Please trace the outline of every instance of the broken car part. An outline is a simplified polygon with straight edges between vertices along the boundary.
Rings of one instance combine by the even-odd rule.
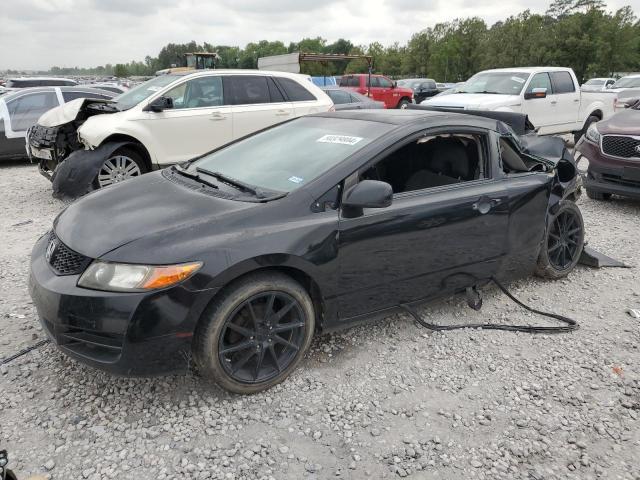
[[[372,316],[399,310],[397,306],[466,291],[496,278],[500,283],[532,274],[561,279],[572,271],[581,254],[584,237],[582,217],[574,201],[576,171],[569,153],[559,149],[556,139],[523,140],[504,122],[482,116],[418,110],[369,110],[307,116],[267,129],[189,162],[112,186],[72,203],[55,220],[53,231],[37,241],[31,256],[30,293],[45,331],[62,352],[89,365],[123,375],[167,373],[186,370],[193,357],[199,370],[230,391],[247,394],[263,390],[283,381],[302,359],[315,330],[326,331],[352,325]],[[159,289],[147,283],[156,268],[197,263],[202,267],[186,276],[168,275]]]

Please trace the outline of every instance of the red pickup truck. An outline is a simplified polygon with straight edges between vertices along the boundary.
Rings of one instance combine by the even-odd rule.
[[[370,94],[373,99],[377,101],[382,101],[387,109],[399,108],[404,109],[408,104],[413,102],[413,90],[409,88],[398,87],[397,83],[382,75],[371,75],[371,86],[368,85],[369,74],[350,74],[341,76],[340,87],[346,87],[364,95]]]

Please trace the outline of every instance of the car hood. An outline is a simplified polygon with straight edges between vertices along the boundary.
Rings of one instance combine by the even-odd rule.
[[[448,107],[470,109],[490,109],[505,106],[515,106],[520,103],[520,97],[515,95],[482,94],[464,93],[456,93],[443,96],[436,96],[428,99],[421,103],[432,106]]]
[[[597,123],[597,129],[602,134],[613,134],[636,135],[640,135],[640,110],[626,109],[617,113],[608,119]]]
[[[167,179],[161,170],[96,191],[73,203],[60,214],[54,223],[55,232],[59,239],[71,249],[91,258],[99,258],[116,249],[145,237],[149,237],[162,233],[162,237],[166,240],[168,231],[177,231],[183,235],[185,231],[193,231],[200,224],[214,224],[224,217],[249,209],[260,208],[261,204],[230,200],[209,195],[201,192],[215,193],[215,190],[202,190],[190,188],[191,184],[183,184]],[[159,239],[158,248],[165,247]]]
[[[44,127],[56,127],[73,121],[77,119],[80,112],[81,112],[90,104],[109,104],[114,102],[110,100],[83,98],[78,98],[62,105],[51,109],[44,113],[38,120],[38,124]]]

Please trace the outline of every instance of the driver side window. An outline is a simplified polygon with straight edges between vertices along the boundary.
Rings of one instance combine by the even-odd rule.
[[[209,76],[192,79],[175,87],[162,96],[173,99],[174,109],[214,107],[224,105],[222,81],[221,76]]]
[[[527,89],[527,93],[532,93],[534,88],[547,88],[546,93],[551,95],[552,91],[552,87],[549,75],[548,73],[536,73],[532,78]]]
[[[485,136],[476,134],[464,134],[443,134],[420,138],[410,142],[387,156],[360,174],[360,180],[377,180],[386,182],[392,186],[394,194],[466,182],[485,178],[485,166],[482,146]]]

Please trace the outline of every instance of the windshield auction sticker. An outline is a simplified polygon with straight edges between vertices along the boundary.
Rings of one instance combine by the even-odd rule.
[[[512,75],[511,80],[512,80],[518,83],[524,83],[525,81],[526,80],[519,77],[513,76]]]
[[[326,143],[340,144],[347,145],[355,145],[363,139],[362,137],[349,136],[339,135],[325,135],[318,139],[317,142]]]

